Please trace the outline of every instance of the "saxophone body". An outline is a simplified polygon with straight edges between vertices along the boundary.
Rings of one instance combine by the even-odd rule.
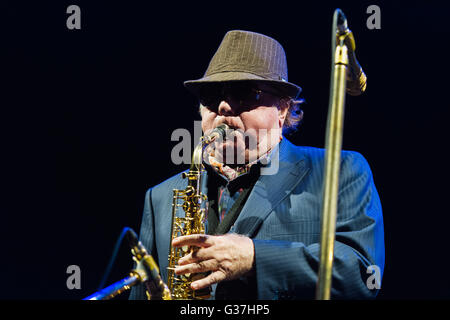
[[[160,275],[159,269],[153,258],[138,239],[136,234],[131,228],[125,228],[121,235],[127,235],[134,261],[136,262],[136,268],[131,271],[127,277],[83,299],[84,300],[105,300],[113,298],[134,286],[142,283],[146,284],[146,292],[148,300],[199,300],[208,299],[211,295],[211,288],[196,290],[191,289],[191,283],[206,276],[206,274],[197,273],[195,274],[175,275],[175,268],[178,264],[178,260],[195,249],[195,247],[186,247],[176,248],[172,246],[172,240],[179,236],[195,234],[206,234],[206,215],[204,205],[207,199],[206,195],[202,193],[203,153],[208,146],[219,138],[225,137],[228,126],[223,124],[214,129],[210,134],[202,137],[193,152],[191,165],[188,172],[183,172],[183,178],[188,179],[187,187],[183,190],[174,189],[173,194],[171,235],[170,239],[168,263],[168,284],[164,283]],[[177,214],[181,207],[184,214]]]
[[[191,283],[206,276],[207,275],[202,273],[179,275],[175,275],[175,268],[178,264],[180,258],[196,249],[195,247],[172,247],[172,240],[177,237],[194,234],[206,234],[206,219],[205,204],[207,199],[206,195],[202,193],[203,159],[203,154],[206,148],[213,142],[219,138],[224,137],[228,127],[224,124],[216,128],[208,135],[202,137],[193,152],[191,164],[189,171],[182,173],[183,178],[187,180],[187,187],[183,190],[173,189],[172,216],[171,236],[170,239],[168,263],[168,277],[167,284],[173,300],[201,300],[210,298],[211,289],[209,287],[204,289],[194,290],[191,287]]]

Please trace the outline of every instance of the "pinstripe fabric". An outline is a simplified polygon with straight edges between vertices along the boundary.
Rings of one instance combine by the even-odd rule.
[[[235,30],[227,32],[210,62],[202,79],[185,81],[184,84],[193,93],[198,95],[199,89],[206,84],[216,82],[250,80],[265,81],[278,88],[286,95],[295,98],[300,94],[302,88],[292,83],[288,82],[288,71],[285,51],[279,42],[270,37],[254,32],[239,30]]]
[[[262,175],[256,183],[234,225],[230,231],[249,236],[253,239],[255,247],[256,276],[221,283],[217,286],[216,298],[225,299],[268,299],[313,298],[317,279],[320,231],[321,198],[323,182],[324,150],[310,147],[296,147],[284,138],[280,145],[280,159],[278,172],[274,175]],[[368,265],[379,265],[381,272],[384,268],[384,240],[382,210],[369,166],[364,158],[358,152],[342,151],[341,166],[333,280],[332,298],[350,299],[374,298],[377,291],[368,289],[366,285],[367,276],[366,270]],[[169,245],[170,209],[172,188],[185,188],[185,181],[178,175],[147,191],[141,229],[141,240],[151,251],[159,263],[163,279],[167,279],[167,257]],[[145,295],[142,287],[132,288],[130,299],[144,299]]]
[[[228,32],[221,43],[218,50],[213,57],[204,75],[209,76],[217,73],[234,71],[247,72],[250,70],[259,75],[268,79],[287,80],[287,65],[285,52],[282,47],[277,41],[262,34],[252,32],[235,30]]]

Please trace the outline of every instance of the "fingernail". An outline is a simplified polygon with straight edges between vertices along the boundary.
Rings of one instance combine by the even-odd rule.
[[[192,283],[191,286],[193,290],[194,288],[194,290],[198,288],[198,284]]]

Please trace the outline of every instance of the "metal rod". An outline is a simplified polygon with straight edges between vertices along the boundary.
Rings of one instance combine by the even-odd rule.
[[[346,81],[346,77],[348,61],[348,51],[346,46],[342,40],[336,47],[334,57],[333,76],[332,80],[333,84],[327,123],[327,130],[325,146],[326,151],[325,156],[324,185],[322,214],[320,248],[320,261],[316,294],[316,299],[323,300],[329,300],[331,295],[332,275],[332,269],[334,254],[335,228],[336,227],[337,205],[338,189],[343,130],[345,105]]]
[[[83,299],[84,300],[105,300],[110,299],[116,296],[129,289],[133,286],[141,282],[141,278],[136,275],[131,274],[131,275],[123,279],[118,281],[107,287]]]

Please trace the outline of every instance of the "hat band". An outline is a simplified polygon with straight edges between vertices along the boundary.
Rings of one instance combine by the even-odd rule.
[[[267,74],[262,74],[246,70],[238,69],[235,69],[231,70],[224,70],[212,72],[207,72],[209,73],[205,74],[205,77],[207,77],[223,73],[238,72],[250,74],[263,78],[267,80],[279,80],[286,81],[286,79],[282,78],[280,75],[276,74],[269,73]],[[248,80],[252,80],[254,79],[250,79]]]

